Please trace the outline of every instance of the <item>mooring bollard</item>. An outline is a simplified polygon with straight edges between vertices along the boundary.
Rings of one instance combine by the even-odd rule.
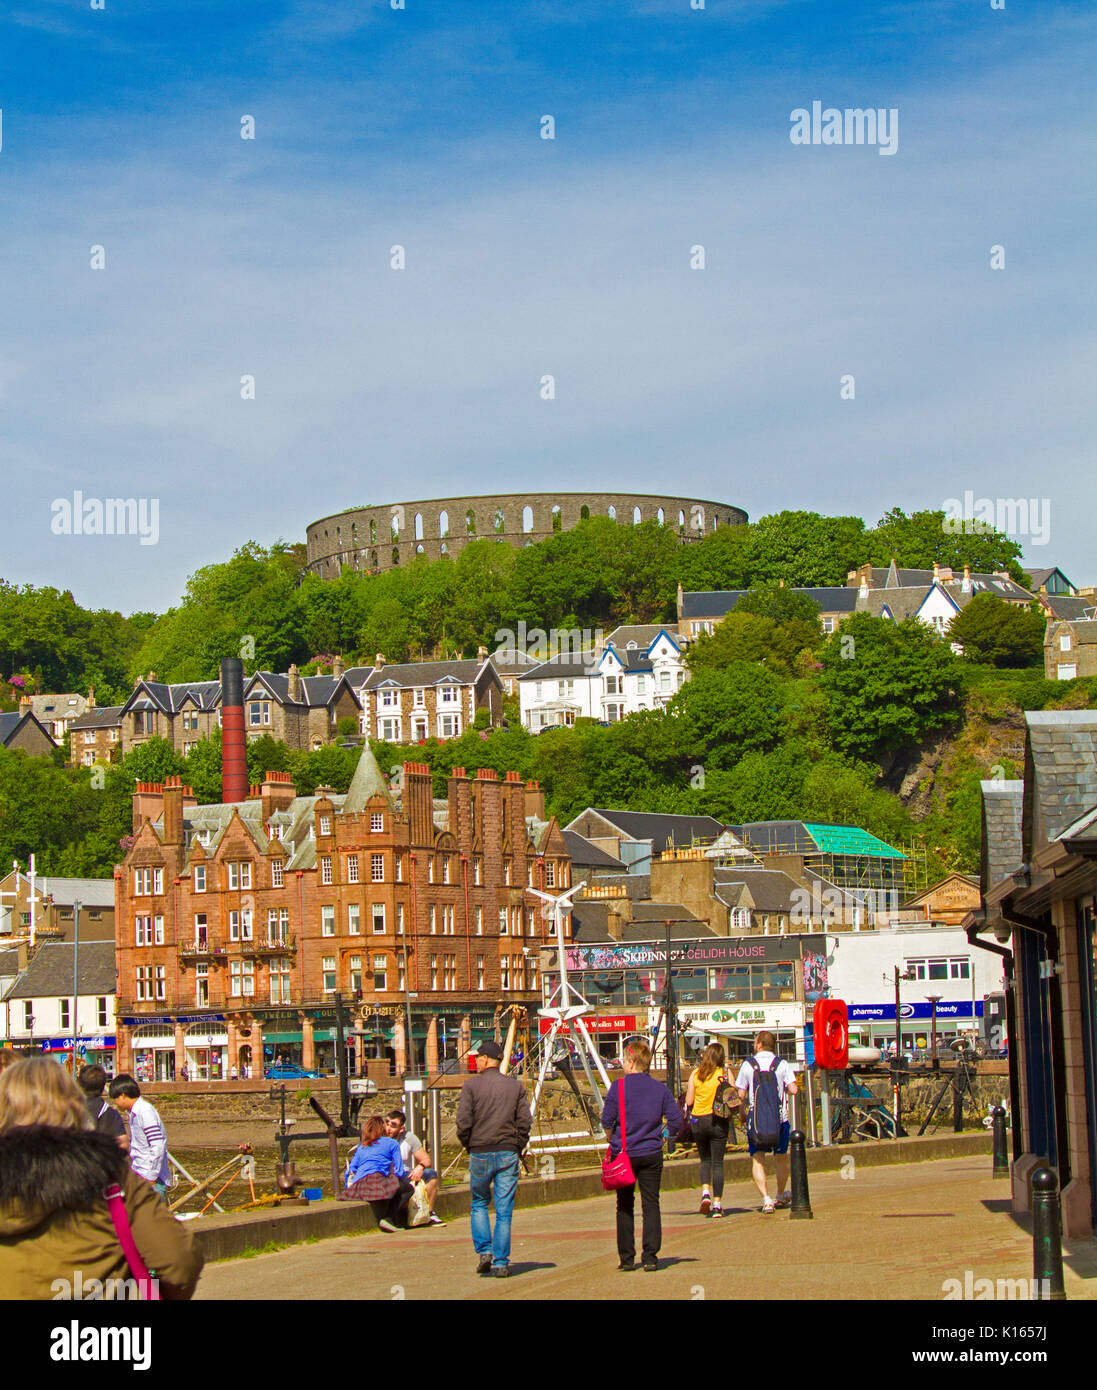
[[[993,1136],[993,1178],[1009,1177],[1009,1163],[1007,1149],[1006,1124],[1006,1112],[1003,1106],[999,1105],[992,1108]]]
[[[1041,1168],[1032,1174],[1033,1243],[1034,1259],[1033,1268],[1036,1298],[1057,1301],[1065,1300],[1061,1237],[1061,1217],[1057,1175],[1050,1168]]]
[[[806,1157],[805,1136],[803,1130],[793,1130],[790,1136],[791,1198],[791,1219],[813,1219],[813,1214],[810,1202]]]

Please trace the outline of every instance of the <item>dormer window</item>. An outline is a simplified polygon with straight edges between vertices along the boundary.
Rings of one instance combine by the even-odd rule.
[[[331,832],[331,816],[327,814],[321,814],[319,821],[319,834],[322,836],[330,836]]]
[[[384,817],[383,813],[373,811],[370,815],[370,829],[372,833],[381,833],[384,829]]]

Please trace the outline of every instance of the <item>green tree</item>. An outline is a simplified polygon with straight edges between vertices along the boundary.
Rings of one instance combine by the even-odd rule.
[[[770,670],[785,674],[792,673],[796,657],[804,644],[787,627],[769,618],[735,609],[719,623],[712,634],[703,634],[689,651],[687,661],[693,671],[708,669],[718,670],[735,660],[763,664]]]
[[[776,583],[782,579],[787,587],[844,585],[849,571],[861,563],[867,547],[865,526],[862,518],[847,516],[830,517],[804,511],[786,511],[764,517],[751,526],[747,552],[752,583]]]
[[[867,556],[876,566],[887,566],[894,557],[900,567],[931,569],[935,562],[961,572],[965,564],[975,572],[990,573],[1006,570],[1026,588],[1029,581],[1020,566],[1021,546],[1006,536],[993,530],[985,533],[971,534],[946,530],[945,510],[927,510],[915,512],[909,517],[899,508],[892,508],[867,535]]]
[[[764,667],[734,660],[721,670],[701,670],[679,690],[668,706],[668,717],[681,721],[678,737],[683,754],[705,769],[730,767],[747,752],[771,747],[780,735],[785,694],[781,682]]]
[[[845,620],[823,646],[821,684],[828,699],[828,726],[835,746],[847,754],[869,758],[920,742],[930,733],[957,719],[959,710],[957,663],[947,645],[914,618],[898,623],[857,612]]]
[[[986,592],[978,593],[953,619],[949,629],[949,639],[962,645],[964,658],[1001,667],[1023,667],[1043,664],[1046,617],[1038,604],[1023,609]]]

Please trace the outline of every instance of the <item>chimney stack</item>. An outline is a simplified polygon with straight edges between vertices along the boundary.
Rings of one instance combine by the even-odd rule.
[[[300,674],[296,663],[291,663],[287,675],[287,698],[294,703],[301,703],[302,689]]]
[[[386,656],[382,653],[377,653],[375,656],[375,666],[378,668],[383,668],[386,664]]]
[[[333,676],[337,679],[343,676],[345,672],[345,666],[341,655],[336,655],[333,661],[332,670]]]
[[[244,802],[248,794],[248,782],[243,703],[243,667],[241,659],[230,657],[221,661],[222,731],[222,797],[225,804]]]

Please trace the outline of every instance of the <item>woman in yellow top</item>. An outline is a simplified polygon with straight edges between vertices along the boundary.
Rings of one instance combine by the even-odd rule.
[[[720,1084],[727,1082],[725,1051],[719,1043],[711,1043],[704,1051],[700,1063],[690,1076],[685,1097],[686,1108],[690,1113],[693,1137],[699,1150],[702,1191],[700,1214],[716,1218],[723,1217],[722,1198],[724,1179],[723,1163],[729,1132],[729,1121],[714,1114],[713,1107]]]

